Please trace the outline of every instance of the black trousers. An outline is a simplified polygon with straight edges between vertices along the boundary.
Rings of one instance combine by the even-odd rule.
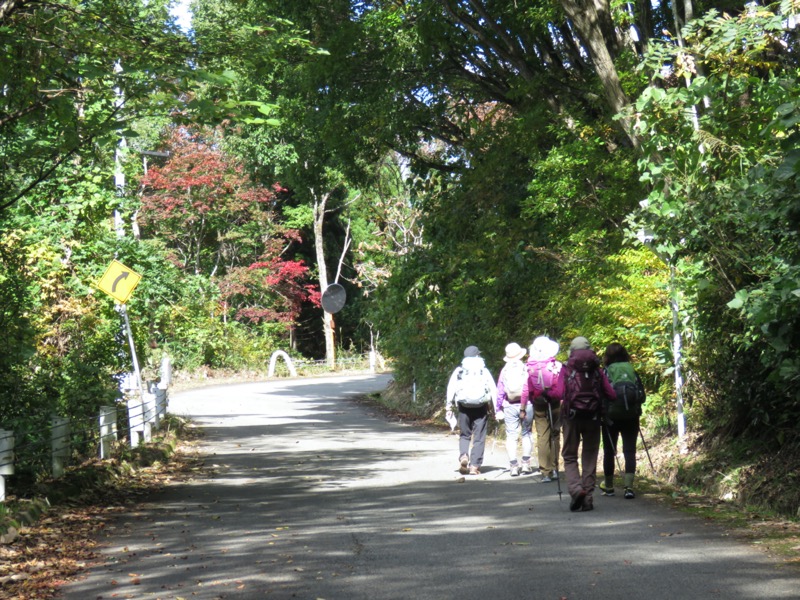
[[[615,458],[618,439],[622,437],[622,450],[624,458],[624,473],[636,473],[636,451],[637,437],[639,430],[639,422],[638,418],[634,421],[616,421],[610,426],[603,425],[603,447],[604,451],[603,464],[604,473],[606,477],[613,477],[615,468]]]

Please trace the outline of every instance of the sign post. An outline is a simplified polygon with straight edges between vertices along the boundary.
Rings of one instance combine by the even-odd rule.
[[[329,284],[320,297],[326,320],[330,314],[330,323],[332,347],[331,354],[328,358],[329,362],[329,368],[335,369],[335,359],[333,355],[333,349],[335,349],[335,323],[332,315],[340,311],[344,306],[346,302],[346,291],[344,287],[337,283]]]
[[[126,308],[126,303],[142,277],[137,273],[117,260],[113,260],[97,284],[98,288],[108,294],[118,302],[117,309],[123,317],[130,348],[136,382],[138,386],[142,413],[144,410],[145,397],[143,385],[131,327]]]

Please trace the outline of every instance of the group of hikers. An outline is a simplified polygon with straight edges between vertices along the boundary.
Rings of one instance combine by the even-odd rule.
[[[646,398],[641,380],[631,364],[629,354],[620,343],[612,343],[606,348],[601,362],[587,338],[580,336],[572,339],[566,364],[558,362],[559,343],[545,336],[535,338],[528,351],[513,341],[505,347],[504,364],[496,383],[476,346],[467,347],[460,365],[453,371],[447,386],[445,411],[447,420],[460,428],[459,449],[459,471],[465,475],[479,475],[483,461],[488,423],[492,408],[497,420],[504,422],[510,475],[535,474],[539,482],[549,482],[559,478],[559,453],[562,458],[572,512],[593,510],[593,494],[597,481],[596,470],[601,439],[604,447],[603,466],[604,479],[598,486],[603,496],[615,495],[614,472],[618,439],[622,439],[624,462],[623,490],[625,499],[635,499],[633,487],[636,469],[636,445],[642,406]],[[533,426],[536,430],[537,467],[532,466]],[[523,454],[518,458],[519,438]]]

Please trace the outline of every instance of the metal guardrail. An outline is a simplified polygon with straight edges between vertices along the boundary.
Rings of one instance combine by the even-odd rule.
[[[48,473],[54,477],[60,477],[70,464],[79,462],[98,454],[100,458],[108,458],[112,444],[121,438],[133,447],[144,441],[149,441],[152,431],[166,414],[167,406],[166,390],[139,395],[138,390],[136,396],[111,406],[100,407],[98,416],[75,418],[68,418],[55,415],[40,417],[38,427],[35,422],[22,431],[12,431],[0,429],[0,503],[6,498],[6,478],[20,470],[32,476],[38,476]],[[27,440],[19,444],[14,443],[21,439]]]

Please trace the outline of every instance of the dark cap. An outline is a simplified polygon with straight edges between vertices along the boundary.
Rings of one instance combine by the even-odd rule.
[[[478,347],[473,345],[472,346],[468,346],[464,351],[464,357],[475,357],[479,355],[480,355],[480,351]]]

